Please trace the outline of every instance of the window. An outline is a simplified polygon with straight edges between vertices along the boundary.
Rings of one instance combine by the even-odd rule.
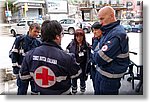
[[[102,5],[102,1],[99,1],[99,4]]]
[[[28,26],[30,26],[33,22],[34,21],[27,21]]]
[[[137,1],[137,6],[140,6],[140,1]]]
[[[119,0],[117,0],[117,4],[119,4]]]
[[[75,23],[75,20],[67,20],[67,24],[71,24]]]
[[[27,21],[21,21],[18,23],[25,23]]]
[[[111,0],[109,0],[109,4],[111,4]]]
[[[62,20],[61,19],[60,24],[64,24],[64,20]]]
[[[25,21],[21,21],[16,25],[19,26],[25,26],[26,21],[25,23]]]
[[[19,23],[18,26],[25,26],[25,24],[23,23]]]
[[[127,7],[130,6],[134,5],[133,4],[132,2],[127,2]]]

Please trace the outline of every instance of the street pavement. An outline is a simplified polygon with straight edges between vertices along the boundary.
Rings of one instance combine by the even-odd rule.
[[[139,92],[135,92],[137,91],[135,90],[137,85],[139,82],[140,81],[136,80],[134,85],[135,87],[135,89],[132,89],[132,85],[131,82],[127,81],[127,78],[130,76],[128,75],[123,79],[122,77],[121,83],[121,87],[119,91],[119,95],[143,95],[143,87],[141,88]],[[1,90],[1,94],[4,95],[17,95],[17,91],[16,80],[11,80],[4,83],[1,83],[1,89],[4,89],[2,90]],[[86,80],[86,85],[87,85],[85,93],[81,93],[79,87],[81,86],[79,86],[80,84],[78,79],[78,91],[76,95],[94,95],[94,92],[92,84],[92,81],[89,76],[87,82]],[[32,94],[30,93],[31,91],[30,86],[29,84],[28,91],[28,95]]]
[[[9,32],[9,25],[5,24],[0,24],[0,46],[4,49],[2,50],[1,51],[0,58],[2,58],[0,64],[0,69],[6,69],[4,68],[11,69],[11,62],[8,56],[8,52],[10,49],[14,40],[14,38]],[[136,60],[134,61],[138,62],[142,60],[138,60],[142,58],[141,40],[138,39],[141,38],[141,34],[137,33],[129,33],[129,47],[131,51],[136,51],[134,52],[140,53],[135,57],[134,55],[133,60]],[[6,82],[2,81],[2,77],[5,77],[5,73],[4,75],[1,71],[0,76],[0,94],[5,95],[16,95],[17,92],[16,79],[7,81]],[[127,75],[123,78],[125,79],[122,78],[121,83],[122,84],[120,89],[119,91],[119,95],[143,95],[143,86],[140,91],[141,92],[136,92],[135,89],[133,91],[131,82],[127,81],[127,78],[131,76]],[[86,92],[84,94],[80,92],[79,88],[78,87],[78,91],[77,95],[93,95],[94,91],[93,90],[92,82],[89,76],[88,79],[86,83],[87,85]],[[69,42],[70,42],[73,37],[72,35],[65,34],[64,38],[62,40],[62,48],[65,49],[65,48]],[[92,34],[86,34],[86,37],[89,42],[90,44],[91,42],[91,38]],[[135,81],[134,85],[136,89],[136,87],[139,82],[139,80],[135,80]],[[134,69],[135,75],[137,74],[135,66]],[[29,86],[28,93],[29,95],[30,93],[30,88]],[[78,80],[78,85],[80,84]],[[137,56],[138,58],[138,59],[136,58]],[[11,74],[10,72],[9,74]]]
[[[10,34],[9,27],[10,29],[10,24],[0,23],[0,36],[13,36]]]

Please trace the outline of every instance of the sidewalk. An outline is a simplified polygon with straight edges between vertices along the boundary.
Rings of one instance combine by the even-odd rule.
[[[121,80],[121,85],[122,85],[119,91],[119,95],[143,95],[143,89],[141,88],[140,92],[136,92],[135,89],[133,91],[131,82],[128,82],[127,79],[129,76],[127,76],[129,75],[125,76],[125,78]],[[4,89],[2,93],[0,94],[5,95],[16,95],[17,93],[17,91],[16,80],[13,80],[3,83],[3,86],[2,84],[1,89]],[[94,95],[94,93],[92,85],[92,81],[88,76],[88,79],[86,83],[87,87],[86,88],[86,92],[84,94],[80,92],[79,88],[78,89],[77,95]],[[137,85],[139,81],[135,81],[135,85],[134,85],[136,89],[136,85]],[[28,91],[28,95],[30,95],[30,87],[29,85]],[[79,87],[79,83],[80,84],[78,79],[78,87]]]
[[[10,24],[4,23],[0,23],[0,33],[2,34],[6,34],[10,33],[9,30],[11,26]]]
[[[4,23],[0,23],[0,27],[9,27],[13,24]],[[15,24],[15,23],[14,22],[14,24]]]

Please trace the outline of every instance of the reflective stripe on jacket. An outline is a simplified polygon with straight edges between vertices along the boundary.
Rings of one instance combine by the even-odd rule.
[[[71,78],[74,78],[79,76],[81,72],[81,70],[79,66],[76,62],[74,57],[71,56],[61,49],[61,47],[56,44],[57,43],[51,42],[49,43],[44,43],[39,47],[38,47],[33,50],[28,52],[23,62],[20,72],[20,78],[25,81],[33,77],[36,84],[36,90],[41,94],[54,95],[61,94],[65,92],[70,89],[71,85]]]
[[[99,45],[99,50],[95,50],[93,57],[93,58],[95,62],[98,66],[100,68],[99,70],[112,74],[120,74],[126,72],[127,68],[129,65],[129,53],[128,38],[126,33],[123,27],[121,26],[119,21],[117,21],[113,23],[105,26],[103,26],[102,30],[104,31],[103,35],[100,40]]]

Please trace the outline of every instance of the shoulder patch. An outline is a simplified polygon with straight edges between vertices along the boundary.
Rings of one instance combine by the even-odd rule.
[[[102,48],[102,51],[107,51],[108,49],[108,45],[104,45]]]

